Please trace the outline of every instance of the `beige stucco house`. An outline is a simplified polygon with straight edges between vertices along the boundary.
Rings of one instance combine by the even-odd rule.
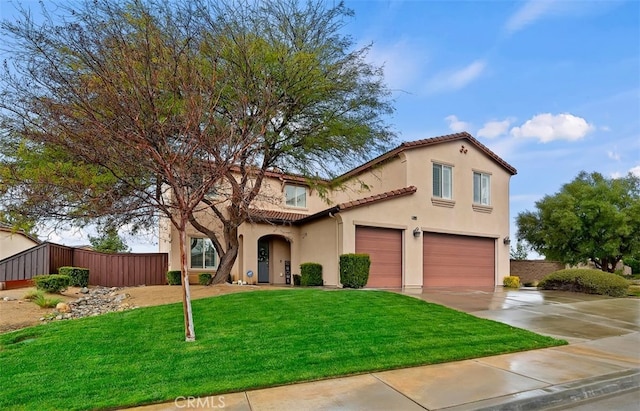
[[[37,245],[41,242],[36,238],[19,230],[15,230],[10,226],[0,222],[0,260],[12,256]]]
[[[345,184],[321,196],[300,177],[274,172],[269,173],[262,186],[262,200],[255,203],[254,222],[243,224],[239,229],[240,251],[232,273],[232,279],[245,281],[250,284],[287,284],[290,280],[289,274],[299,273],[300,263],[314,262],[322,264],[325,286],[339,286],[338,256],[344,253],[369,253],[372,262],[368,287],[389,288],[421,288],[455,286],[479,287],[501,285],[503,278],[509,274],[509,183],[516,170],[468,133],[459,133],[405,143],[339,177]],[[195,229],[189,228],[191,251],[189,258],[190,275],[215,271],[218,259],[209,240]],[[170,269],[179,269],[178,234],[165,220],[160,227],[160,251],[169,253]],[[211,227],[215,227],[215,221],[211,219]]]

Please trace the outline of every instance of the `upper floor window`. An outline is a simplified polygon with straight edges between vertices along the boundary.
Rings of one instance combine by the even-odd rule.
[[[285,201],[286,205],[291,207],[306,208],[306,188],[301,186],[285,185]]]
[[[446,199],[452,199],[452,167],[450,166],[439,164],[433,164],[433,197],[436,197]]]
[[[194,269],[215,269],[217,265],[217,254],[211,240],[208,238],[190,238],[190,267]]]
[[[490,175],[488,174],[477,172],[473,172],[473,201],[475,204],[486,205],[490,205]]]

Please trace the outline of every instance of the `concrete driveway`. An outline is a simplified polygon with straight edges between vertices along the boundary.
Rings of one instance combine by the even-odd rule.
[[[483,318],[490,319],[520,328],[566,340],[572,344],[628,334],[640,331],[640,299],[612,298],[604,296],[567,292],[538,290],[534,288],[509,289],[497,287],[493,289],[439,289],[416,293],[406,292],[417,297]]]

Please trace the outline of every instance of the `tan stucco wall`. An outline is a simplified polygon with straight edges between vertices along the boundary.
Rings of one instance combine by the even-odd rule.
[[[0,230],[0,260],[21,252],[37,245],[38,243],[20,233],[10,231]]]
[[[351,201],[401,188],[408,186],[407,181],[407,169],[405,164],[406,158],[403,152],[399,155],[385,162],[351,178],[331,193],[331,203],[334,205]]]
[[[509,246],[503,244],[503,238],[509,236],[509,187],[510,175],[505,169],[474,146],[461,141],[444,143],[407,152],[408,184],[420,187],[413,197],[418,218],[416,223],[425,231],[430,231],[496,238],[496,284],[501,284],[504,277],[509,275],[510,270],[509,259]],[[432,201],[432,166],[434,162],[453,165],[453,207],[439,206],[437,202]],[[478,209],[473,207],[473,171],[491,174],[491,207]],[[460,151],[462,144],[466,148],[466,153]]]
[[[336,216],[314,221],[300,228],[300,263],[312,262],[321,264],[323,268],[323,280],[325,284],[334,286],[339,283],[338,258],[340,253],[338,247],[338,229],[340,226],[340,217]],[[294,266],[296,274],[300,272],[300,264]]]

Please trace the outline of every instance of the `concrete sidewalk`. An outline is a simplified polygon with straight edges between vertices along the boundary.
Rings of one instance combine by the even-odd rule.
[[[626,394],[640,406],[640,299],[618,299],[574,293],[531,290],[504,290],[500,287],[493,290],[477,290],[445,289],[410,295],[469,313],[568,341],[569,345],[565,346],[435,365],[416,367],[209,397],[195,398],[179,398],[174,402],[136,408],[140,410],[219,409],[232,410],[458,410],[527,410],[560,409],[587,400],[615,394]]]

